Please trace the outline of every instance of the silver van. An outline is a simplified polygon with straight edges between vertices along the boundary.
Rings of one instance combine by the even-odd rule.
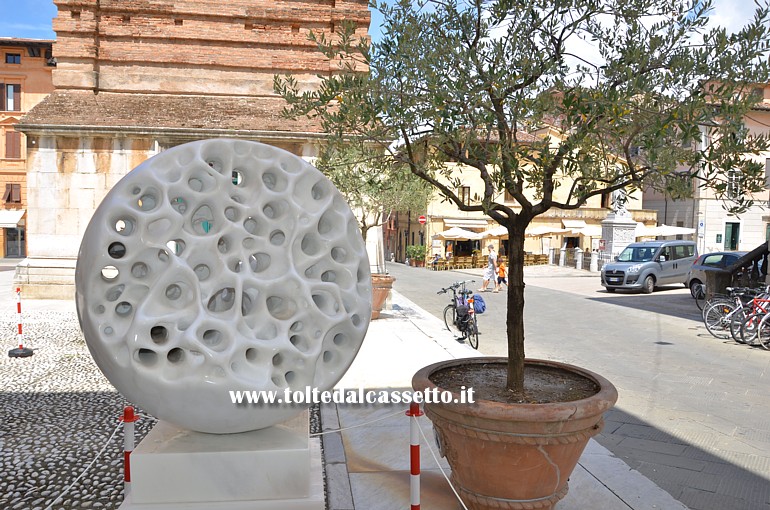
[[[688,272],[697,257],[696,244],[692,241],[675,240],[671,241],[649,241],[629,244],[618,256],[614,262],[605,264],[601,271],[601,283],[608,292],[613,292],[617,289],[629,289],[640,290],[644,293],[651,293],[656,286],[671,284],[685,284]]]

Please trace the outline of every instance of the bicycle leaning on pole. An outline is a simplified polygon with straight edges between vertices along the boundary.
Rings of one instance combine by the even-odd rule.
[[[466,283],[473,283],[475,280],[465,280],[467,281],[457,282],[446,288],[442,288],[437,294],[442,294],[452,291],[452,297],[451,302],[444,308],[443,315],[445,324],[448,330],[454,334],[456,338],[460,339],[467,340],[470,346],[477,350],[479,341],[479,333],[476,315],[476,308],[482,303],[477,303],[472,291],[466,288]]]

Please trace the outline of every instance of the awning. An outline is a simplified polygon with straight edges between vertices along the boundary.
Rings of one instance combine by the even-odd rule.
[[[444,223],[446,227],[474,228],[486,228],[489,224],[488,220],[480,219],[444,219]]]
[[[26,210],[0,210],[0,228],[16,228],[23,215],[25,214]]]
[[[565,229],[581,229],[587,226],[586,222],[583,220],[565,219],[561,219]]]

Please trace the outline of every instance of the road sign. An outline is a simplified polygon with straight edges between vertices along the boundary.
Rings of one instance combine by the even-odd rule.
[[[424,225],[426,222],[427,221],[426,216],[422,215],[420,215],[418,219],[419,223],[422,225]]]

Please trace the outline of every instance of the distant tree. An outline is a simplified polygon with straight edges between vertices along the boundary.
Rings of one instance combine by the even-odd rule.
[[[409,210],[417,212],[424,212],[431,193],[430,186],[411,172],[409,166],[400,161],[378,154],[381,149],[377,146],[367,145],[358,140],[333,139],[322,145],[321,152],[314,165],[325,174],[345,197],[355,216],[362,235],[366,241],[369,229],[383,224],[390,213]]]
[[[755,84],[767,84],[770,18],[768,0],[757,2],[754,18],[735,34],[708,24],[711,0],[400,0],[395,5],[377,4],[384,17],[381,42],[370,45],[355,39],[351,26],[344,26],[336,38],[317,38],[318,48],[341,65],[338,73],[326,76],[318,90],[300,91],[292,77],[276,78],[275,88],[289,103],[289,116],[311,115],[320,119],[327,131],[339,137],[355,137],[381,146],[383,158],[404,163],[461,210],[483,212],[508,229],[510,259],[507,318],[508,352],[508,388],[524,399],[524,295],[523,264],[525,230],[532,220],[552,208],[578,209],[589,197],[622,189],[682,189],[683,173],[722,197],[730,195],[728,172],[738,173],[745,194],[729,204],[736,212],[745,209],[764,182],[763,167],[746,156],[766,151],[768,139],[749,135],[742,119],[758,99],[750,94]],[[457,162],[474,171],[484,184],[483,194],[467,205],[456,192],[459,181],[447,161]],[[711,143],[694,146],[705,131]],[[516,204],[501,200],[505,190]],[[567,193],[554,193],[560,185],[568,189]]]

